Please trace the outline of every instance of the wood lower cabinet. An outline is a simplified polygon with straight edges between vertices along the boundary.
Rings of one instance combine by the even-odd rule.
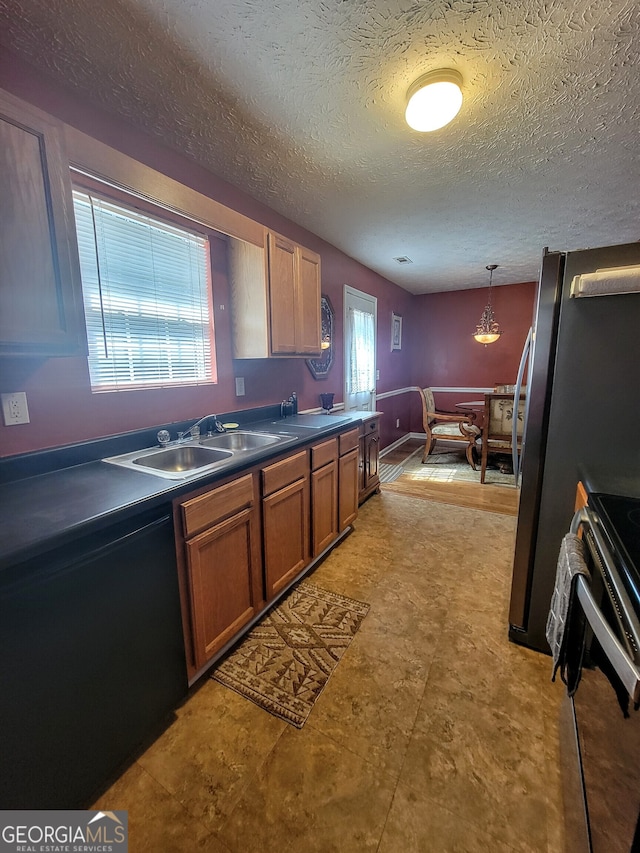
[[[338,485],[339,481],[338,466],[338,441],[335,437],[317,445],[311,447],[311,504],[312,556],[316,557],[338,537]]]
[[[355,428],[280,457],[270,464],[258,464],[243,474],[214,487],[202,488],[173,502],[183,625],[188,674],[191,681],[235,639],[328,548],[335,544],[357,516],[359,487],[358,466],[360,429]]]
[[[3,215],[0,219],[0,355],[64,356],[86,352],[81,286],[73,213],[69,167],[63,152],[61,125],[49,116],[6,93],[0,91],[0,195],[3,205]]]
[[[272,598],[290,582],[310,561],[310,511],[309,458],[308,451],[304,450],[262,469],[262,504],[264,555],[264,571],[266,595],[268,600]]]
[[[338,464],[339,474],[338,528],[341,533],[356,519],[358,512],[359,480],[359,446],[360,436],[359,429],[355,428],[346,432],[339,436],[339,460]]]
[[[373,493],[380,491],[379,467],[379,446],[380,442],[379,425],[379,415],[365,420],[360,428],[359,457],[359,503],[361,503]]]
[[[259,503],[256,475],[246,475],[180,503],[180,519],[190,601],[189,618],[191,629],[190,641],[193,671],[200,669],[234,636],[253,618],[264,602],[262,574]]]

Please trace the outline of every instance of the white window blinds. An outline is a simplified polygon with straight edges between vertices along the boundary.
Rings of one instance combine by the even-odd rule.
[[[88,340],[90,376],[93,390],[106,390],[214,382],[213,331],[209,255],[209,246],[207,238],[77,189],[73,193]]]
[[[350,393],[370,392],[375,386],[374,366],[375,352],[375,338],[374,315],[358,309],[349,308],[349,318],[351,337],[351,358]]]

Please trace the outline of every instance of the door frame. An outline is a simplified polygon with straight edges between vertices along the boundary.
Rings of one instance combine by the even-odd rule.
[[[344,409],[348,410],[347,402],[349,397],[348,378],[350,371],[350,341],[348,312],[350,305],[350,297],[363,300],[369,303],[373,309],[374,323],[374,387],[371,394],[371,412],[376,410],[376,383],[378,378],[377,369],[377,297],[346,284],[343,287],[343,340],[344,348],[343,391]]]

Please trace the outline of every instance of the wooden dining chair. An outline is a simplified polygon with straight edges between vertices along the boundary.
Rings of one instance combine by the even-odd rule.
[[[489,452],[510,454],[513,448],[512,437],[512,429],[515,405],[513,393],[491,393],[485,395],[485,401],[481,442],[481,483],[485,483],[485,477]],[[518,402],[517,419],[517,436],[518,450],[521,451],[521,446],[524,422],[525,399],[521,397]]]
[[[476,465],[474,455],[476,441],[480,435],[480,430],[474,423],[476,416],[474,412],[460,412],[456,413],[436,410],[433,393],[430,388],[420,389],[423,417],[423,428],[426,435],[426,442],[422,462],[425,463],[429,455],[433,450],[437,440],[463,442],[466,446],[465,450],[467,459],[472,468],[476,471]]]

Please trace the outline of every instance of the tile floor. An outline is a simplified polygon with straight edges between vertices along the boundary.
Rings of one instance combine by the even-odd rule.
[[[550,682],[550,659],[509,643],[506,632],[510,569],[515,527],[513,517],[408,497],[384,491],[362,506],[355,530],[310,577],[317,585],[369,602],[372,608],[301,731],[206,677],[177,713],[175,721],[94,805],[103,809],[128,809],[132,853],[205,850],[214,853],[463,853],[558,853],[563,849],[557,720],[562,688]]]

